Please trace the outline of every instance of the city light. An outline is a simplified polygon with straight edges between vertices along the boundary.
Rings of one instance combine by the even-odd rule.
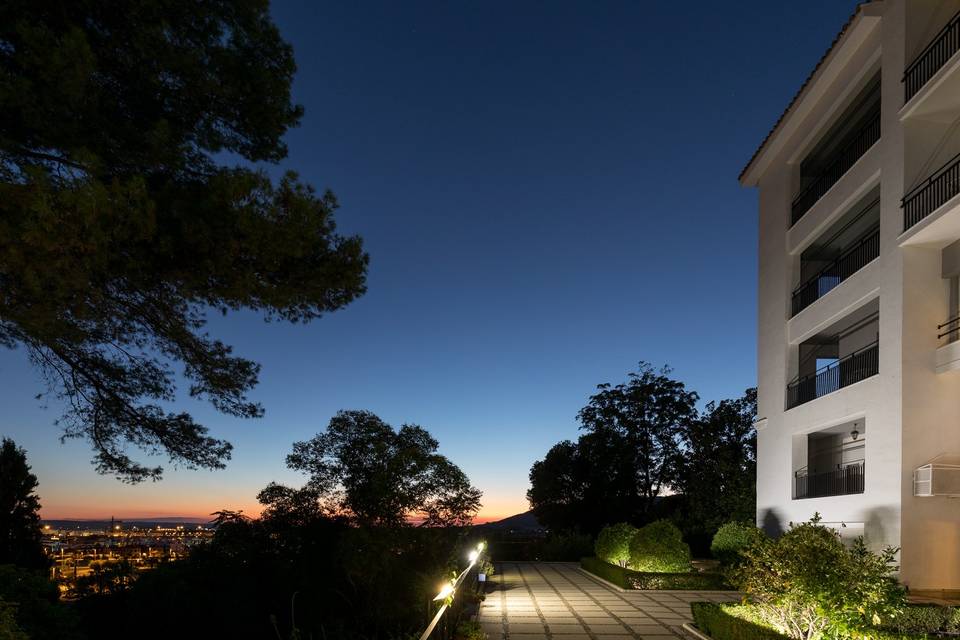
[[[468,558],[468,559],[471,564],[475,562],[476,561],[478,557],[480,552],[478,550],[474,550],[469,553]]]

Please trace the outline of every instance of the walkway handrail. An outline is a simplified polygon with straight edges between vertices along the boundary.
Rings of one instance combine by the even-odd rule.
[[[471,551],[469,555],[469,564],[459,575],[456,579],[451,581],[442,588],[434,600],[444,602],[428,626],[421,635],[419,640],[427,640],[448,608],[457,590],[461,585],[466,577],[476,564],[486,547],[485,543],[481,542],[474,551]]]

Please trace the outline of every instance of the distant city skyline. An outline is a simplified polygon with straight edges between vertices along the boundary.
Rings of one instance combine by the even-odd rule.
[[[428,4],[368,2],[328,5],[276,2],[272,13],[299,60],[293,98],[306,107],[302,125],[287,135],[291,156],[270,172],[292,169],[319,189],[331,188],[340,199],[339,230],[362,235],[371,257],[368,294],[345,309],[306,326],[267,323],[247,312],[210,317],[210,333],[264,366],[252,397],[267,407],[264,419],[245,421],[219,415],[209,406],[182,396],[176,404],[235,446],[233,458],[222,472],[167,469],[162,482],[129,485],[95,474],[86,442],[58,443],[60,404],[55,398],[33,399],[44,387],[22,351],[4,351],[0,358],[0,432],[28,451],[46,519],[204,517],[223,508],[258,514],[257,492],[272,481],[299,485],[304,479],[283,466],[293,441],[310,439],[340,409],[369,409],[391,424],[417,423],[431,432],[446,455],[485,493],[479,521],[496,520],[526,510],[527,471],[555,442],[578,437],[576,415],[599,383],[624,381],[640,360],[667,366],[706,402],[737,396],[756,383],[756,194],[738,187],[737,174],[826,48],[854,5],[823,0],[796,5],[752,1],[730,5],[677,3]]]

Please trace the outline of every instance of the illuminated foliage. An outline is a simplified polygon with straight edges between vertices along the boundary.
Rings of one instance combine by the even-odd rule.
[[[129,457],[130,447],[167,456],[172,463],[186,467],[221,468],[230,456],[230,443],[212,437],[189,413],[168,409],[177,399],[177,373],[187,380],[189,394],[234,417],[258,417],[264,409],[246,395],[257,383],[259,364],[234,355],[230,347],[204,332],[205,312],[250,309],[269,319],[306,322],[346,305],[364,292],[367,257],[358,238],[337,235],[333,214],[337,204],[331,193],[320,195],[290,172],[275,182],[251,163],[280,161],[287,155],[282,135],[299,121],[303,110],[291,102],[290,89],[295,67],[291,48],[279,35],[264,0],[195,3],[181,0],[136,0],[117,5],[90,0],[10,1],[0,4],[0,345],[23,348],[67,407],[62,423],[66,436],[88,439],[94,450],[97,469],[131,482],[160,478],[162,467],[144,465]]]
[[[638,530],[628,523],[619,523],[604,528],[598,535],[595,545],[596,556],[606,562],[627,568],[630,558],[630,544]]]
[[[828,633],[841,637],[855,637],[855,632],[864,628],[888,623],[900,613],[905,603],[903,590],[892,576],[897,568],[894,563],[896,549],[888,548],[877,554],[868,550],[860,538],[846,548],[836,531],[819,524],[819,515],[809,522],[794,526],[778,539],[763,538],[743,551],[744,561],[730,573],[734,585],[745,594],[761,618],[794,640],[810,640]]]
[[[629,565],[634,571],[664,573],[681,573],[689,571],[691,556],[689,546],[683,541],[681,532],[674,524],[666,520],[659,520],[639,528],[629,543]]]
[[[741,560],[743,552],[752,545],[758,543],[765,533],[753,524],[748,522],[728,522],[721,526],[714,535],[710,548],[712,556],[724,565],[729,566],[736,564]]]

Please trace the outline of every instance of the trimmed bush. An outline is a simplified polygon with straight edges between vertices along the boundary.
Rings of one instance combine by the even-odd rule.
[[[680,573],[654,573],[632,572],[627,577],[628,588],[636,590],[696,590],[701,591],[726,590],[730,589],[723,575],[718,573],[698,573],[694,572]]]
[[[624,589],[630,589],[631,587],[627,580],[627,574],[632,573],[627,569],[606,562],[597,557],[586,557],[581,559],[580,565],[583,569]]]
[[[715,640],[789,640],[789,636],[780,633],[764,620],[762,612],[754,605],[747,604],[695,602],[690,604],[694,620],[699,630]],[[935,640],[940,636],[934,636],[923,633],[904,633],[887,630],[868,629],[830,637],[863,640]],[[939,607],[911,607],[918,609],[939,609]],[[923,612],[921,616],[929,615],[929,612]]]
[[[704,602],[693,602],[691,606],[692,614],[696,625],[701,632],[716,640],[782,640],[787,638],[765,625],[755,617],[749,606],[741,605],[719,604]]]
[[[658,520],[639,529],[630,542],[630,569],[641,572],[668,573],[685,573],[689,571],[691,556],[689,546],[683,542],[680,530],[668,520]]]
[[[637,572],[604,562],[600,558],[582,558],[581,565],[583,569],[608,581],[624,589],[639,590],[728,590],[729,588],[721,574],[713,573],[659,573]]]
[[[630,544],[637,532],[637,528],[627,523],[618,523],[604,528],[598,535],[594,548],[596,556],[605,562],[622,567],[626,567],[630,559]]]
[[[909,605],[888,624],[883,626],[884,630],[900,633],[953,634],[960,634],[960,608],[955,607],[928,605]]]
[[[721,526],[715,534],[710,547],[711,554],[725,566],[730,566],[740,560],[742,551],[760,540],[763,535],[762,531],[751,523],[735,522],[730,522]]]

